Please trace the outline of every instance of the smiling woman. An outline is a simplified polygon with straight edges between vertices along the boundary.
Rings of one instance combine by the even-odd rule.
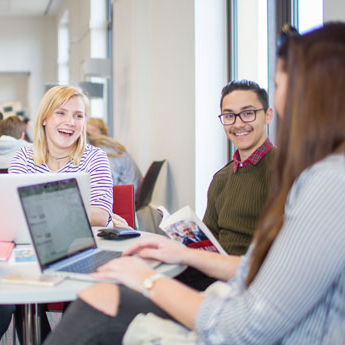
[[[36,118],[34,144],[18,152],[12,161],[9,171],[11,173],[48,173],[53,171],[61,173],[82,172],[89,172],[91,185],[91,226],[105,226],[111,221],[112,211],[112,188],[113,184],[108,159],[104,151],[86,144],[86,118],[89,114],[89,101],[80,89],[69,86],[56,86],[47,91],[40,103]]]

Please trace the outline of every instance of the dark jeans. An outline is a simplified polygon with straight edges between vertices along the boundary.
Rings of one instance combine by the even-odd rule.
[[[206,275],[200,271],[194,268],[188,267],[186,267],[188,268],[175,278],[175,279],[199,291],[204,291],[206,288],[217,280]]]
[[[15,310],[15,306],[13,305],[0,305],[0,339],[1,339],[3,335],[7,330],[11,321],[11,319],[12,315]]]
[[[137,314],[142,313],[153,313],[163,318],[171,319],[171,317],[147,298],[136,292],[120,285],[120,303],[117,315],[115,317],[111,317],[95,309],[80,299],[76,300],[75,302],[71,303],[57,327],[48,337],[43,345],[82,345],[86,344],[101,345],[107,345],[122,344],[122,339],[128,326]]]

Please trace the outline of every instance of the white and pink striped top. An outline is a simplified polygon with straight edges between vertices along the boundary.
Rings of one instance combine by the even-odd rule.
[[[102,150],[96,147],[90,145],[86,145],[83,155],[78,166],[75,166],[71,160],[57,172],[60,173],[64,173],[87,172],[90,176],[90,201],[91,207],[99,207],[105,209],[109,214],[109,219],[111,219],[113,199],[113,183],[108,159],[106,153]],[[32,160],[33,152],[33,144],[20,149],[13,158],[10,165],[9,173],[22,174],[48,173],[52,172],[46,164],[38,165]]]

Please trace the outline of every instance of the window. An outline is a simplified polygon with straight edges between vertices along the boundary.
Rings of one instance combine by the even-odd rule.
[[[267,0],[229,0],[230,18],[230,35],[231,39],[230,60],[231,80],[237,80],[246,79],[257,82],[262,88],[268,89],[268,34],[267,11]],[[230,157],[236,148],[230,143],[229,153]]]
[[[267,63],[267,0],[242,0],[237,2],[237,52],[233,52],[237,55],[237,80],[246,79],[257,82],[262,87],[266,89],[268,84]]]
[[[90,30],[90,58],[107,58],[107,0],[90,0],[90,24],[89,22]],[[107,115],[108,111],[107,102],[107,79],[103,77],[90,77],[91,82],[99,83],[103,84],[103,98],[90,98],[91,112],[92,117],[98,117],[103,118],[107,123]]]
[[[302,1],[298,1],[298,28],[300,33],[304,33],[314,28],[322,26],[323,22],[323,0],[304,0]]]
[[[69,28],[68,30],[69,14],[67,10],[62,16],[59,22],[58,29],[58,84],[69,84]]]

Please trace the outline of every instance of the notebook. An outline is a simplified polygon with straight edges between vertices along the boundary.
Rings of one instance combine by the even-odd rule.
[[[76,173],[70,173],[18,174],[0,174],[0,220],[0,241],[13,241],[17,244],[30,244],[31,240],[27,225],[22,209],[17,190],[19,186],[31,185],[51,181],[55,181],[70,178],[76,178],[78,183],[85,206],[88,214],[90,213],[90,177],[88,173],[84,172],[80,172]]]
[[[121,252],[102,250],[98,248],[91,228],[76,179],[70,178],[62,180],[21,187],[18,187],[19,196],[35,251],[42,273],[49,274],[61,275],[75,279],[88,280],[93,280],[87,273],[95,272],[97,268],[112,259],[121,256]]]
[[[7,261],[9,258],[12,252],[12,250],[14,247],[14,242],[4,242],[0,241],[0,261]]]

